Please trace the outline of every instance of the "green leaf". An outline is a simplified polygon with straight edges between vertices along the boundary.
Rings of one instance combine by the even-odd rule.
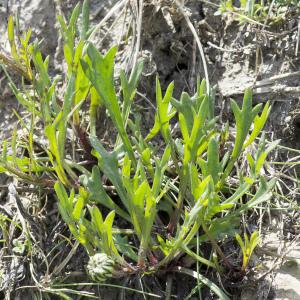
[[[153,177],[154,173],[154,172],[151,162],[151,152],[150,148],[145,148],[147,149],[143,150],[141,157],[143,164],[147,169],[151,177]]]
[[[132,102],[135,95],[140,76],[141,76],[143,68],[143,60],[139,60],[132,70],[129,80],[128,81],[123,70],[120,73],[121,84],[123,97],[123,102],[122,115],[124,124],[126,128],[126,126],[129,114]]]
[[[37,45],[35,45],[33,50],[32,57],[34,64],[40,76],[43,83],[44,88],[45,87],[49,85],[50,85],[50,78],[47,71],[47,66],[46,61],[47,60],[43,61],[42,55]]]
[[[254,127],[251,134],[248,139],[244,144],[243,147],[244,149],[250,145],[260,133],[264,126],[266,122],[269,115],[271,109],[269,101],[268,101],[264,107],[264,108],[260,116],[256,116],[254,119]]]
[[[11,14],[8,19],[8,39],[10,44],[11,50],[11,54],[14,59],[18,61],[19,60],[19,56],[17,52],[16,44],[15,43],[14,26],[13,16]]]
[[[74,196],[74,191],[71,192],[70,197],[68,195],[62,183],[58,182],[56,182],[54,186],[55,191],[59,201],[58,207],[61,214],[64,220],[68,225],[72,227],[73,221],[73,219],[71,215],[73,211],[73,207],[72,203]]]
[[[70,49],[69,45],[68,44],[64,44],[63,48],[64,52],[64,56],[67,63],[68,69],[70,71],[72,70],[73,60],[73,49]]]
[[[210,226],[209,227],[209,233],[210,237],[214,239],[221,240],[228,237],[229,236],[234,236],[238,229],[240,224],[240,216],[235,216],[227,215],[226,217],[220,218],[214,218],[211,222]],[[199,236],[199,241],[200,241],[204,242],[209,241],[208,236],[206,234]],[[191,242],[194,246],[196,239],[195,239]]]
[[[126,256],[135,262],[139,261],[138,260],[138,256],[134,250],[133,251],[133,247],[128,241],[128,239],[125,235],[124,237],[120,235],[114,235],[115,245],[119,252]]]
[[[81,34],[81,38],[82,40],[86,40],[87,36],[87,33],[89,29],[89,15],[90,11],[89,6],[89,0],[84,0],[82,7],[82,21]]]
[[[170,83],[165,94],[164,98],[162,98],[162,93],[160,83],[157,77],[156,82],[156,98],[158,110],[158,118],[160,126],[160,130],[163,137],[167,144],[168,143],[170,142],[171,135],[169,125],[169,120],[173,117],[173,113],[169,114],[169,104],[172,98],[172,95],[174,87],[174,82]]]
[[[144,222],[142,226],[142,230],[141,241],[139,251],[139,259],[138,264],[142,266],[144,263],[148,251],[148,247],[151,237],[151,232],[155,217],[156,217],[156,203],[155,198],[151,194],[149,186],[146,191],[146,204],[145,209]]]
[[[58,22],[59,21],[61,29],[62,30],[64,34],[66,34],[68,30],[67,25],[64,19],[61,15],[58,15],[57,18]]]
[[[90,89],[90,84],[88,79],[83,71],[81,64],[78,64],[77,67],[76,75],[75,90],[76,92],[74,98],[74,106],[78,105],[81,101],[84,101],[87,97],[88,93]],[[73,118],[75,125],[79,126],[80,122],[79,109],[78,109],[74,112],[74,116]],[[91,101],[91,114],[93,114],[93,111],[95,103],[94,97]],[[74,62],[75,63],[76,58],[75,57]],[[91,123],[92,121],[92,115],[91,117]]]
[[[115,212],[113,211],[111,211],[107,216],[104,222],[104,227],[105,225],[107,238],[108,247],[113,254],[119,257],[121,257],[120,256],[116,247],[114,243],[112,231],[113,222],[115,217]]]
[[[153,127],[148,134],[145,139],[146,142],[150,141],[150,140],[158,134],[160,130],[160,124],[158,115],[156,113],[155,118],[155,122]]]
[[[259,235],[258,231],[254,231],[251,235],[249,245],[250,243],[250,251],[251,255],[257,245],[259,244],[260,238],[259,240]]]
[[[85,45],[84,41],[80,40],[78,44],[75,51],[73,62],[74,67],[77,68],[80,63],[79,63],[81,58],[82,58],[83,49]]]
[[[191,250],[188,246],[184,245],[183,244],[182,249],[185,252],[190,256],[201,263],[213,268],[216,268],[215,264],[212,262],[198,255],[192,251]]]
[[[95,206],[94,206],[90,208],[90,211],[92,219],[92,223],[95,225],[98,232],[101,237],[102,237],[104,231],[103,218],[101,213],[99,209]]]
[[[180,101],[176,101],[173,97],[171,102],[172,104],[180,114],[184,118],[180,121],[184,123],[180,125],[185,127],[184,131],[187,131],[187,134],[190,135],[193,127],[194,119],[194,112],[195,110],[193,106],[193,103],[190,97],[187,93],[183,92],[181,96]]]
[[[78,196],[76,199],[76,203],[74,207],[74,209],[72,213],[72,217],[73,217],[75,221],[79,221],[82,213],[83,208],[85,203],[85,199],[81,196]]]
[[[236,234],[235,237],[240,246],[241,249],[243,253],[246,252],[246,248],[243,241],[242,240],[241,236],[238,234]]]
[[[49,146],[51,153],[55,156],[57,164],[58,165],[54,165],[57,174],[59,178],[65,185],[70,186],[71,186],[66,174],[64,168],[58,145],[56,138],[56,131],[54,126],[52,125],[47,125],[45,128],[45,134],[47,137],[49,141]]]
[[[236,135],[234,147],[228,164],[224,172],[222,177],[222,181],[224,181],[230,173],[243,148],[244,143],[246,138],[248,134],[252,123],[254,119],[257,115],[263,105],[259,104],[252,108],[252,92],[250,89],[246,89],[244,95],[242,109],[240,109],[235,101],[231,99],[231,107],[234,114],[235,119],[236,123]]]
[[[122,116],[124,127],[126,129],[128,121],[130,111],[133,100],[136,93],[136,89],[143,69],[143,60],[139,60],[133,68],[129,79],[128,81],[123,70],[120,73],[121,84],[122,90],[123,99]],[[116,145],[119,145],[121,140],[121,136],[119,135],[117,139]]]
[[[210,174],[211,175],[214,182],[217,183],[217,182],[219,178],[219,174],[221,171],[219,159],[219,151],[218,144],[215,138],[211,138],[208,145],[208,153],[207,151],[208,158],[208,162],[207,160],[208,166],[208,174]]]
[[[124,146],[134,166],[136,166],[136,160],[133,149],[128,136],[125,129],[124,124],[117,97],[115,92],[114,81],[113,74],[114,76],[114,58],[117,51],[116,47],[111,48],[105,56],[103,57],[91,43],[86,50],[91,61],[92,68],[88,63],[81,59],[81,64],[84,71],[86,75],[92,83],[108,111],[113,122],[116,127],[121,138],[124,144]]]
[[[113,184],[116,188],[118,192],[119,195],[126,206],[127,206],[126,199],[126,192],[124,188],[118,167],[118,161],[114,152],[111,153],[107,152],[99,140],[95,137],[91,136],[90,139],[91,144],[93,147],[95,151],[93,153],[97,157],[99,166],[100,168]]]
[[[187,144],[189,140],[189,134],[190,134],[186,121],[186,119],[182,113],[179,113],[179,122],[182,135],[184,143],[186,143]]]
[[[191,276],[197,280],[199,280],[209,287],[208,288],[212,290],[219,298],[217,299],[222,300],[230,300],[230,298],[223,292],[221,288],[220,288],[207,278],[199,273],[196,272],[182,267],[177,267],[179,273],[183,273],[188,275]]]
[[[236,203],[249,189],[253,183],[245,182],[240,182],[240,185],[231,197],[230,197],[221,203]]]
[[[208,146],[207,157],[207,162],[202,159],[202,161],[200,158],[199,162],[202,172],[205,177],[210,175],[212,178],[215,184],[217,183],[219,179],[219,175],[221,171],[221,164],[219,161],[219,150],[217,141],[214,137],[209,140]]]
[[[260,178],[260,185],[258,190],[253,198],[246,203],[241,206],[235,213],[241,213],[250,209],[260,204],[269,200],[271,200],[270,199],[272,195],[271,191],[273,188],[277,180],[274,178],[267,183],[264,178]]]
[[[146,180],[141,183],[141,184],[135,192],[133,198],[133,203],[138,220],[139,224],[139,227],[142,228],[144,223],[144,204],[146,193],[148,192],[149,186],[147,181]]]
[[[163,180],[163,175],[170,159],[171,155],[171,147],[172,146],[168,145],[165,150],[165,151],[161,160],[156,162],[156,166],[153,183],[152,186],[152,191],[153,195],[155,198],[159,195]]]
[[[82,176],[81,178],[81,182],[86,186],[90,194],[89,196],[90,200],[93,200],[106,207],[112,210],[113,210],[123,218],[129,222],[131,222],[131,220],[128,214],[115,203],[107,194],[102,184],[99,168],[95,165],[92,170],[92,176],[90,177],[86,176]]]
[[[69,23],[69,29],[75,30],[75,26],[79,16],[80,12],[80,7],[81,7],[80,3],[77,3],[75,7],[72,12]]]

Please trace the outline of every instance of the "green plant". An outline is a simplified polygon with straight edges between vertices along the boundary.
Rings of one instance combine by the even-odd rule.
[[[244,273],[248,265],[252,254],[255,248],[259,243],[259,233],[256,231],[251,234],[250,241],[247,233],[244,233],[244,243],[242,240],[241,236],[238,234],[235,235],[236,239],[238,242],[242,251],[243,257],[243,261],[241,270],[243,271]]]
[[[270,0],[266,1],[262,0],[258,1],[254,0],[241,0],[239,6],[233,4],[233,0],[221,0],[219,8],[216,13],[217,15],[227,13],[233,13],[235,19],[242,23],[248,22],[251,23],[263,22],[267,19],[270,24],[276,23],[280,22],[285,19],[287,14],[292,13],[296,9],[300,9],[299,1],[295,0]]]
[[[224,0],[226,1],[221,1],[219,9],[217,13],[217,14],[229,12],[234,12],[235,14],[236,19],[240,21],[241,23],[255,21],[259,21],[266,17],[268,12],[267,10],[267,6],[265,5],[263,0],[258,2],[254,0],[241,0],[240,2],[240,6],[238,7],[234,5],[232,0]]]
[[[236,135],[233,142],[229,137],[229,124],[219,124],[218,119],[214,114],[214,89],[207,87],[204,80],[198,83],[195,95],[183,93],[178,101],[172,95],[174,83],[170,84],[163,95],[158,78],[156,82],[156,101],[157,107],[154,126],[146,137],[142,135],[141,116],[130,114],[144,63],[139,61],[128,76],[122,70],[119,75],[121,88],[117,91],[115,84],[114,64],[117,48],[113,47],[103,56],[89,40],[88,1],[85,0],[80,14],[80,4],[75,7],[68,24],[63,18],[59,18],[64,44],[64,54],[68,72],[61,77],[52,78],[48,71],[49,58],[43,59],[37,43],[26,46],[26,59],[19,62],[23,65],[29,60],[26,70],[31,87],[23,85],[20,89],[10,80],[10,85],[18,100],[31,115],[30,124],[20,123],[28,133],[28,142],[18,139],[15,131],[11,140],[3,143],[0,165],[2,171],[8,172],[31,184],[54,187],[59,203],[59,211],[75,239],[83,245],[91,259],[89,269],[98,261],[109,263],[103,273],[91,276],[101,281],[117,274],[121,277],[133,274],[151,274],[159,271],[184,273],[195,277],[195,272],[184,267],[181,258],[187,254],[199,264],[222,271],[222,266],[232,268],[220,246],[221,241],[238,230],[241,215],[270,198],[275,179],[268,181],[260,173],[271,147],[266,149],[263,135],[257,152],[254,143],[261,133],[270,111],[269,103],[252,107],[252,92],[246,89],[241,109],[233,99],[230,105],[234,114]],[[117,132],[116,141],[110,150],[106,149],[97,134],[97,111],[100,106],[105,108]],[[228,299],[224,292],[199,273],[199,278],[203,283],[211,286],[221,299]],[[62,79],[66,87],[63,95],[58,96],[56,86]],[[176,138],[171,122],[177,119],[181,133]],[[205,243],[211,243],[211,253],[202,252],[201,246]],[[48,141],[43,146],[34,135],[41,135]],[[161,140],[159,148],[152,142],[155,136]],[[80,16],[82,25],[80,29],[76,23]],[[87,112],[81,108],[84,103],[89,107]],[[37,124],[42,124],[42,132],[37,130]],[[12,47],[12,57],[18,51]],[[89,118],[83,118],[83,112],[88,113]],[[103,174],[107,179],[107,185],[103,181]],[[73,135],[67,135],[68,129]],[[247,164],[249,168],[240,166]]]

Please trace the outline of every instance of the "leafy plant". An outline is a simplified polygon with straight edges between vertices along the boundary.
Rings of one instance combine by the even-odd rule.
[[[256,231],[251,234],[250,241],[247,233],[244,233],[244,243],[242,240],[241,236],[238,234],[235,235],[236,239],[238,242],[242,251],[243,257],[243,261],[241,270],[243,271],[241,272],[245,272],[246,269],[250,260],[252,254],[255,248],[259,243],[259,235],[257,231]]]
[[[238,6],[233,0],[221,0],[219,8],[216,13],[217,15],[227,13],[233,13],[235,19],[242,23],[248,22],[251,23],[264,22],[268,18],[268,23],[272,24],[280,22],[285,19],[288,14],[300,8],[299,1],[295,0],[272,0],[266,1],[262,0],[258,1],[254,0],[241,0]]]
[[[194,271],[186,269],[181,258],[187,255],[203,266],[222,271],[221,265],[227,268],[232,268],[219,245],[225,237],[234,234],[238,228],[241,214],[270,199],[275,180],[268,181],[260,174],[270,150],[262,142],[258,152],[254,143],[261,133],[270,111],[269,103],[252,107],[252,92],[246,89],[241,109],[233,99],[230,105],[234,114],[236,135],[233,142],[229,137],[229,126],[218,122],[218,118],[214,114],[214,99],[215,89],[207,88],[205,80],[198,82],[196,93],[192,96],[184,92],[178,100],[173,97],[174,82],[170,84],[163,95],[158,77],[156,83],[156,100],[157,108],[154,125],[147,136],[143,136],[141,128],[141,116],[130,114],[144,63],[140,60],[128,76],[122,70],[119,75],[121,85],[118,91],[115,85],[114,64],[117,48],[113,47],[105,55],[101,54],[89,40],[88,1],[84,1],[81,12],[79,3],[75,8],[68,22],[59,17],[64,44],[64,55],[68,73],[52,78],[48,73],[49,57],[43,59],[38,43],[28,44],[25,60],[17,60],[26,70],[30,84],[19,89],[10,78],[10,85],[18,100],[31,115],[30,125],[21,124],[28,132],[28,142],[19,140],[15,131],[10,141],[3,143],[0,163],[1,171],[10,173],[31,184],[54,187],[59,203],[59,211],[75,239],[84,246],[91,259],[88,270],[92,278],[102,281],[109,276],[128,276],[132,274],[151,274],[161,270],[179,272],[194,276]],[[101,107],[105,108],[117,132],[116,143],[108,151],[97,134],[97,111]],[[199,274],[200,281],[212,287],[221,299],[228,299],[224,292],[206,278]],[[16,61],[18,50],[13,45],[13,35],[10,31],[11,54]],[[176,137],[171,129],[175,120],[179,123],[180,135]],[[63,95],[58,95],[57,84],[63,80],[66,87]],[[202,252],[201,246],[204,242],[211,244],[211,253]],[[88,118],[83,118],[83,104],[88,107]],[[34,135],[41,135],[47,142],[42,145]],[[160,148],[155,147],[154,137],[160,138]],[[42,124],[42,133],[36,129],[38,124]],[[80,17],[82,26],[78,28],[77,21]],[[240,168],[241,164],[248,164],[249,168]],[[13,29],[10,18],[9,31]],[[104,267],[99,269],[99,260]]]

